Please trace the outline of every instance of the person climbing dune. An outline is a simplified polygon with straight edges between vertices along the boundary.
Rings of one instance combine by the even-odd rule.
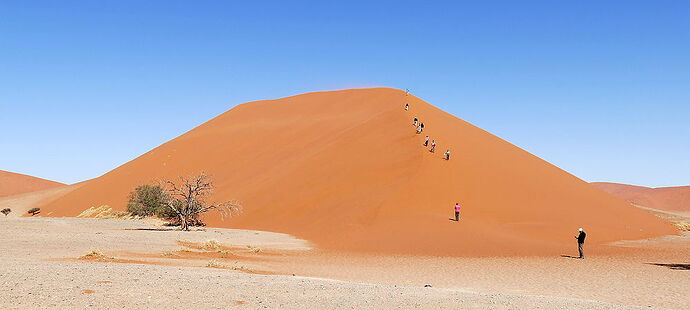
[[[422,132],[422,127],[419,125],[417,125],[416,133],[419,134]]]
[[[409,109],[409,104],[406,103],[405,106],[405,111],[408,111]]]
[[[445,155],[445,159],[448,160],[449,160],[450,156],[450,150],[448,150],[443,154]]]
[[[432,140],[430,152],[434,153],[435,152],[436,144],[435,140]]]
[[[423,145],[426,147],[427,147],[429,142],[429,138],[428,134],[425,138],[425,141]]]
[[[454,209],[455,219],[455,221],[459,222],[460,211],[460,207],[459,203],[456,202]]]
[[[417,127],[419,122],[418,118],[416,116],[413,120],[413,126]]]

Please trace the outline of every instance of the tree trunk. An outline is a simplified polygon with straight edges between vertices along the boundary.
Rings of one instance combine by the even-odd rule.
[[[180,216],[181,224],[181,229],[184,231],[189,231],[188,221],[186,217],[184,216]]]

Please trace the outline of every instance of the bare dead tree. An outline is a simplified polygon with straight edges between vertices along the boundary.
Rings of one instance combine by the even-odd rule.
[[[203,172],[198,175],[187,177],[180,176],[177,181],[168,180],[164,182],[164,186],[168,194],[169,198],[166,203],[167,207],[179,218],[182,230],[188,231],[190,224],[197,221],[200,215],[211,210],[217,210],[224,217],[241,211],[241,205],[236,201],[213,204],[206,203],[206,200],[213,191],[213,180]]]

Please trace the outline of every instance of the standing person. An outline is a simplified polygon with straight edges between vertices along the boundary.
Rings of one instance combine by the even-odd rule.
[[[415,128],[418,124],[418,119],[416,116],[413,120],[413,126],[415,126]]]
[[[460,207],[459,203],[456,202],[454,209],[455,218],[456,219],[454,220],[459,222],[460,211]]]
[[[405,111],[408,111],[409,109],[409,104],[406,103],[405,106]]]
[[[409,89],[406,89],[405,96],[409,96],[408,95],[410,91]]]
[[[422,123],[420,122],[421,129],[423,132],[424,128],[424,123]]]
[[[450,154],[450,150],[448,150],[443,154],[445,155],[445,159],[448,160],[449,160]]]
[[[417,125],[416,133],[419,134],[422,132],[422,129],[420,125]]]
[[[428,134],[425,138],[425,141],[423,145],[426,147],[427,147],[429,142],[429,138]]]
[[[432,140],[430,152],[434,153],[435,151],[436,144],[435,140]]]
[[[586,238],[586,234],[581,227],[578,229],[579,233],[578,236],[575,236],[578,242],[579,259],[584,259],[584,251],[583,246]]]

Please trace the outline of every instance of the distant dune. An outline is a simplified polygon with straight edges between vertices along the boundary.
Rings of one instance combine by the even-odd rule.
[[[31,192],[43,190],[58,187],[66,185],[64,184],[39,178],[17,173],[0,170],[0,197],[4,197],[9,196]]]
[[[690,211],[690,186],[670,187],[652,188],[614,183],[594,182],[593,185],[623,200],[642,206],[667,211],[678,211],[685,212]]]
[[[80,187],[42,207],[54,216],[75,216],[89,207],[104,205],[123,210],[129,192],[137,185],[155,180],[206,171],[216,179],[215,200],[240,199],[245,209],[240,216],[224,220],[215,213],[207,217],[209,225],[284,232],[312,241],[319,247],[334,250],[422,255],[470,256],[475,255],[553,255],[572,250],[576,228],[585,227],[590,243],[599,244],[615,240],[645,238],[676,233],[670,224],[597,189],[572,175],[493,135],[400,90],[377,88],[311,93],[291,97],[242,104],[98,178],[86,182]],[[425,133],[437,141],[438,146],[435,154],[422,146]],[[426,124],[424,134],[417,135],[411,123],[414,116]],[[454,202],[463,204],[460,223],[451,220]],[[444,160],[442,154],[449,147],[452,152],[451,161]],[[409,112],[402,109],[405,103],[411,104]]]

